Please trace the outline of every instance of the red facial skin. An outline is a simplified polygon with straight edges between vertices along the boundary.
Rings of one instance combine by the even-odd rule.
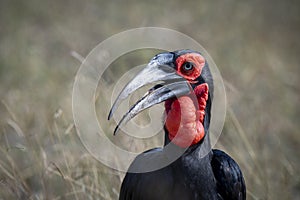
[[[193,82],[196,78],[200,76],[202,69],[203,68],[205,64],[205,60],[201,55],[194,53],[188,53],[190,54],[186,54],[182,55],[176,59],[175,64],[176,62],[177,72],[177,73],[187,80],[191,82]],[[186,72],[182,69],[182,65],[186,62],[190,62],[194,63],[195,68],[192,71]]]
[[[168,131],[170,140],[175,144],[180,147],[185,148],[197,143],[203,138],[205,134],[203,124],[205,113],[206,102],[208,98],[208,90],[209,92],[208,84],[204,83],[197,86],[194,90],[194,94],[189,95],[180,97],[177,99],[170,99],[165,102],[166,114],[165,125]],[[191,53],[189,54],[185,54],[177,58],[176,63],[177,69],[177,73],[182,76],[190,82],[193,83],[197,77],[199,77],[204,66],[205,62],[204,58],[200,55],[195,53]],[[185,62],[190,62],[194,63],[194,68],[186,73],[182,68],[182,67]]]

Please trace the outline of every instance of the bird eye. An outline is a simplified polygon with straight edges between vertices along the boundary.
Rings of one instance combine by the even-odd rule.
[[[187,72],[192,70],[194,67],[194,63],[190,62],[185,62],[182,67],[183,71]]]

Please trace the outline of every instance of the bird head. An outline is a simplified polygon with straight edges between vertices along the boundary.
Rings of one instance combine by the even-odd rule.
[[[196,144],[200,142],[208,132],[210,120],[210,113],[213,90],[213,83],[211,74],[206,59],[198,52],[191,50],[179,50],[172,52],[166,52],[158,54],[151,59],[147,66],[128,83],[119,94],[112,107],[109,114],[108,119],[112,117],[119,104],[131,94],[139,88],[152,83],[158,83],[154,87],[150,88],[147,93],[130,108],[120,121],[115,130],[114,135],[118,132],[120,126],[124,124],[134,117],[142,111],[156,104],[165,102],[165,129],[169,139],[176,145],[184,148]]]

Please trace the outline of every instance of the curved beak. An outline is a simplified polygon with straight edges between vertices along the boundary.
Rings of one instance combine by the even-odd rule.
[[[118,96],[113,105],[108,116],[108,120],[110,120],[120,103],[136,90],[148,84],[153,83],[159,82],[159,84],[149,89],[147,93],[130,108],[120,121],[114,131],[114,134],[116,134],[121,126],[126,123],[140,112],[156,104],[158,104],[171,98],[178,97],[188,94],[193,90],[189,83],[182,77],[177,74],[175,69],[174,62],[174,53],[162,53],[155,56],[143,70],[132,80],[125,86]]]

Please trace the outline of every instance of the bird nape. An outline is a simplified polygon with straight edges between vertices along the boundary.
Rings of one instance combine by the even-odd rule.
[[[122,183],[119,198],[121,200],[167,200],[171,199],[192,200],[196,199],[213,200],[242,200],[246,199],[246,189],[244,179],[241,171],[237,163],[228,155],[220,150],[211,149],[209,138],[210,114],[213,97],[213,79],[206,59],[198,52],[191,50],[179,50],[172,52],[166,52],[156,55],[142,71],[126,85],[117,98],[112,107],[108,117],[110,119],[121,101],[128,97],[133,92],[143,86],[152,83],[159,83],[147,91],[149,92],[133,105],[120,121],[115,130],[114,135],[118,132],[120,126],[126,123],[140,112],[156,104],[163,102],[165,103],[165,119],[164,128],[166,137],[164,147],[149,150],[139,155],[132,163]],[[183,153],[171,163],[153,171],[146,170],[150,162],[155,161],[154,163],[164,163],[164,159],[168,157],[165,150],[170,144],[174,151],[184,149]],[[138,171],[142,173],[134,173]]]

